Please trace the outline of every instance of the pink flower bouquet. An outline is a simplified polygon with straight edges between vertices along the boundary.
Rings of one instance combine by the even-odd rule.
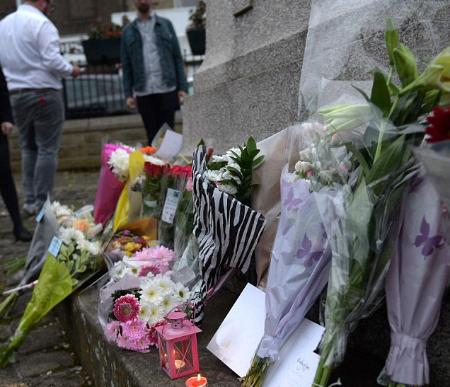
[[[125,183],[118,178],[113,172],[109,163],[111,156],[116,150],[121,149],[127,152],[131,151],[129,147],[119,144],[120,145],[112,144],[105,144],[102,151],[101,160],[101,167],[97,192],[96,194],[94,208],[94,217],[96,223],[100,223],[104,225],[113,215],[116,207],[117,202],[124,187]]]

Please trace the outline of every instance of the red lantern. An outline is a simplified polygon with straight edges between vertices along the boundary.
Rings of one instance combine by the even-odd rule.
[[[196,334],[202,331],[194,325],[191,321],[187,320],[185,312],[170,312],[166,318],[167,323],[155,328],[158,334],[158,341],[160,356],[161,367],[168,375],[171,379],[175,379],[194,374],[199,371],[199,366],[197,340]]]

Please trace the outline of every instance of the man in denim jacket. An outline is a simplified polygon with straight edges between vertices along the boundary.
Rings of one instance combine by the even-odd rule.
[[[178,41],[173,27],[170,21],[155,14],[152,10],[153,0],[134,0],[138,13],[138,18],[126,27],[123,33],[121,52],[123,70],[124,88],[127,99],[127,107],[132,108],[137,107],[142,117],[150,145],[157,132],[165,123],[174,129],[175,112],[187,92],[187,84],[184,69],[184,65]]]

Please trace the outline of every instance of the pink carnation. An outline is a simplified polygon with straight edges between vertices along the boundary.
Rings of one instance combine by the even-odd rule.
[[[149,346],[153,344],[150,335],[150,330],[145,322],[137,318],[132,321],[129,321],[125,323],[120,323],[121,329],[121,334],[117,337],[116,342],[120,348],[122,348],[130,350],[144,353],[149,351]]]
[[[139,274],[140,277],[145,277],[150,273],[154,274],[152,275],[157,275],[161,273],[161,269],[159,268],[155,265],[146,265],[141,267]]]
[[[173,261],[175,257],[175,253],[174,251],[163,246],[156,247],[146,248],[136,253],[135,258],[137,260],[147,261],[158,260],[162,261],[169,262]]]
[[[128,294],[118,298],[114,303],[113,312],[114,316],[121,322],[125,322],[133,320],[138,316],[140,309],[140,305],[137,298],[133,294]]]
[[[120,332],[120,322],[116,321],[111,321],[113,322],[108,323],[105,328],[104,331],[105,335],[109,341],[113,341],[115,342]]]
[[[174,251],[163,246],[157,247],[145,248],[135,254],[134,259],[143,262],[148,262],[153,268],[148,271],[144,270],[142,271],[145,275],[151,272],[154,274],[159,274],[164,273],[168,271],[170,267],[170,263],[175,259],[175,253]],[[142,273],[140,276],[144,276]]]
[[[142,320],[138,318],[134,319],[134,320],[121,324],[122,328],[122,336],[124,336],[128,338],[129,339],[138,340],[146,336],[148,336],[149,331],[147,327],[147,324]]]

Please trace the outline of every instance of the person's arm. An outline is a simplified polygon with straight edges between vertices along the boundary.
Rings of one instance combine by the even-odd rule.
[[[173,55],[177,80],[177,91],[182,91],[186,93],[188,92],[188,86],[184,69],[184,63],[181,52],[177,36],[175,31],[171,22],[168,22],[169,26],[172,37]]]
[[[12,113],[9,97],[9,91],[8,93],[7,83],[2,70],[0,68],[0,123],[8,122],[11,123],[13,122],[13,118]]]
[[[56,27],[49,21],[43,24],[39,32],[38,38],[39,50],[43,59],[43,66],[49,70],[56,73],[61,76],[68,76],[73,74],[75,67],[65,60],[60,52],[59,37]]]

